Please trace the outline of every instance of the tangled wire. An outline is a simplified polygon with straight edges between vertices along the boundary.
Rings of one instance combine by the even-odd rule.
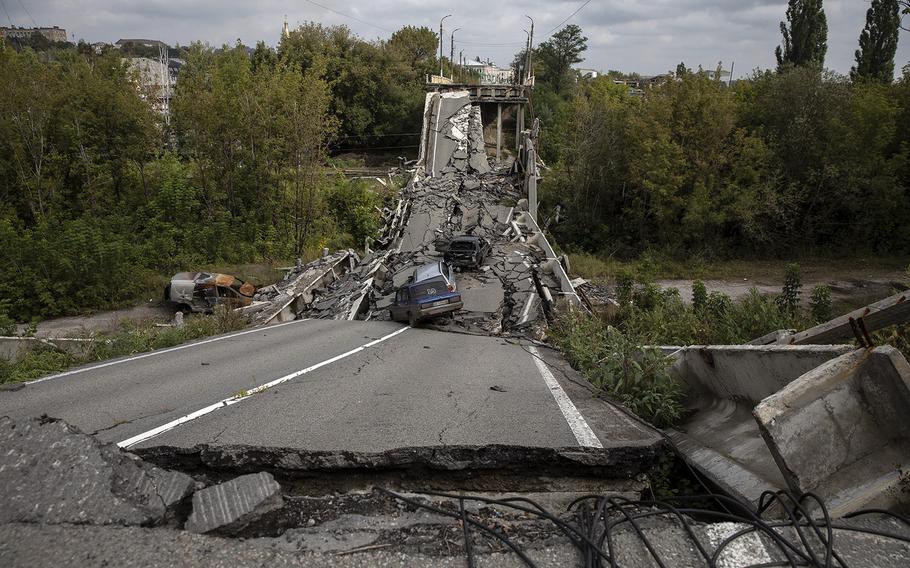
[[[675,505],[660,501],[635,501],[619,497],[591,495],[578,498],[568,506],[568,515],[558,516],[534,501],[526,498],[492,499],[427,491],[420,494],[458,501],[458,511],[452,511],[381,488],[377,490],[397,501],[461,521],[468,567],[475,567],[473,531],[478,531],[501,542],[513,552],[529,567],[536,567],[535,562],[513,541],[500,530],[483,523],[465,510],[465,502],[476,502],[505,508],[530,515],[553,524],[579,551],[585,568],[618,567],[616,529],[630,527],[659,567],[668,568],[675,565],[661,555],[641,524],[644,519],[662,516],[675,518],[708,568],[717,568],[725,551],[735,542],[748,535],[758,533],[773,545],[782,560],[756,565],[763,568],[773,566],[843,568],[849,567],[835,545],[835,530],[857,532],[910,544],[910,537],[878,529],[863,527],[831,519],[824,503],[817,495],[809,493],[796,497],[785,491],[765,492],[754,510],[745,507],[741,502],[729,497],[712,493],[705,495],[673,498]],[[742,524],[743,528],[726,538],[710,553],[693,530],[693,518]],[[910,529],[910,519],[887,511],[874,509],[857,512],[844,518],[853,518],[875,513],[893,519]],[[772,508],[784,515],[782,521],[766,518]],[[701,502],[713,502],[718,506],[716,510],[695,507]],[[791,530],[795,538],[788,538],[783,533]],[[811,507],[818,512],[814,515],[810,511]]]

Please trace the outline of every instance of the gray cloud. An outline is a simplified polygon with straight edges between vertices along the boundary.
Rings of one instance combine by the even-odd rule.
[[[181,3],[170,0],[0,0],[15,25],[32,25],[26,9],[39,25],[59,25],[77,37],[92,41],[115,41],[122,37],[148,37],[185,45],[197,39],[215,45],[241,40],[251,45],[260,40],[276,44],[285,14],[291,24],[307,21],[347,25],[366,40],[387,37],[388,32],[407,24],[438,28],[439,16],[454,14],[446,22],[446,29],[463,28],[456,35],[456,50],[471,56],[490,57],[505,66],[525,41],[526,13],[536,19],[535,35],[539,39],[580,6],[583,0],[517,0],[502,2],[474,0],[355,0],[317,0],[323,4],[372,24],[352,20],[301,0],[263,0],[256,2],[233,0],[199,0]],[[584,67],[630,71],[652,74],[672,70],[681,60],[691,67],[712,68],[721,60],[727,68],[735,61],[737,74],[774,66],[773,49],[781,41],[778,26],[786,11],[786,0],[593,0],[570,21],[581,26],[590,42]],[[869,0],[825,0],[829,26],[828,67],[845,74],[850,70]],[[910,61],[910,33],[903,32],[896,62],[898,68]],[[0,20],[6,25],[6,14],[0,11]]]

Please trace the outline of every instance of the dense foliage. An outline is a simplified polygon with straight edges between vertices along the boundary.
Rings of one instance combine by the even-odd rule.
[[[779,256],[839,250],[843,248],[892,254],[910,251],[910,212],[899,204],[907,203],[910,172],[910,75],[892,85],[873,82],[851,83],[846,78],[801,66],[782,73],[764,72],[730,87],[705,73],[688,73],[632,97],[628,88],[605,77],[578,83],[573,94],[553,105],[563,122],[544,131],[543,158],[556,168],[543,182],[543,211],[563,205],[563,222],[553,228],[561,245],[599,253],[632,256],[652,247],[679,254]]]
[[[779,69],[784,69],[791,66],[807,66],[821,69],[824,65],[825,56],[827,51],[827,21],[823,6],[823,0],[789,0],[786,15],[787,22],[781,22],[780,27],[783,38],[783,44],[777,47],[775,53]]]
[[[242,45],[218,50],[196,44],[184,52],[185,61],[172,105],[173,119],[169,128],[141,96],[127,64],[114,49],[100,55],[71,48],[38,52],[0,47],[0,267],[2,311],[20,321],[124,304],[157,293],[161,281],[177,270],[197,269],[206,264],[288,260],[296,256],[312,257],[325,246],[333,249],[358,245],[380,225],[375,210],[388,196],[365,182],[349,182],[326,167],[328,145],[338,131],[339,94],[332,91],[343,71],[330,75],[324,57],[305,67],[294,57],[261,46],[253,58]]]
[[[869,80],[889,83],[893,80],[894,70],[894,59],[898,44],[900,25],[900,12],[898,0],[873,0],[867,12],[867,20],[859,40],[860,49],[855,52],[856,65],[851,71],[851,77],[854,81]]]

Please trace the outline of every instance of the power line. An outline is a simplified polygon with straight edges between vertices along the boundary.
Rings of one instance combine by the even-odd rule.
[[[460,40],[456,43],[459,45],[473,46],[488,47],[501,47],[522,46],[526,45],[525,42],[492,43],[477,42],[467,41],[462,41]]]
[[[347,135],[339,137],[339,139],[359,138],[378,137],[387,137],[410,136],[418,136],[422,134],[421,132],[414,132],[410,133],[398,133],[376,134],[363,134]]]
[[[22,0],[18,0],[19,4],[26,13],[31,21],[32,21],[33,26],[37,28],[38,26],[36,22],[22,2]]]
[[[5,13],[10,25],[10,27],[14,27],[13,23],[9,15],[9,13],[7,9],[3,0],[0,0],[0,6],[2,6],[4,13]]]
[[[307,2],[336,14],[342,16],[369,26],[389,33],[395,33],[394,31],[374,24],[365,20],[356,17],[348,14],[346,14],[312,0],[304,0]]]
[[[587,0],[578,8],[571,14],[556,26],[547,33],[544,37],[546,38],[553,34],[557,30],[564,24],[567,22],[591,2],[591,0]]]
[[[332,149],[335,151],[343,151],[366,150],[378,150],[397,149],[420,148],[420,145],[403,145],[399,146],[395,146],[373,147],[348,147],[340,148],[336,147]]]

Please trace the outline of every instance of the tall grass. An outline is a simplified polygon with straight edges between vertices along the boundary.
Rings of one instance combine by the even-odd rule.
[[[721,293],[708,293],[703,284],[696,282],[694,286],[695,300],[691,306],[684,304],[677,289],[664,289],[645,279],[637,279],[625,270],[616,274],[618,309],[592,316],[576,311],[561,314],[551,332],[552,339],[563,349],[571,363],[595,386],[620,401],[641,417],[660,427],[671,426],[682,418],[684,388],[667,373],[671,361],[658,349],[647,346],[668,345],[742,344],[776,330],[805,328],[814,321],[798,307],[799,285],[798,267],[792,265],[787,287],[779,298],[763,296],[754,289],[737,301]]]
[[[242,329],[247,323],[244,317],[235,311],[219,306],[213,315],[188,316],[183,327],[161,327],[148,323],[125,322],[113,333],[85,337],[90,340],[83,356],[75,356],[56,349],[50,345],[38,345],[13,363],[0,358],[0,383],[22,382],[36,379],[46,375],[63,371],[73,366],[176,346],[188,341]]]
[[[595,386],[625,405],[638,415],[659,427],[671,426],[680,419],[683,409],[681,402],[684,393],[681,385],[670,377],[667,371],[671,360],[656,349],[643,348],[640,343],[598,318],[590,317],[578,311],[570,311],[560,315],[555,325],[551,330],[551,336],[565,352],[571,364]]]

